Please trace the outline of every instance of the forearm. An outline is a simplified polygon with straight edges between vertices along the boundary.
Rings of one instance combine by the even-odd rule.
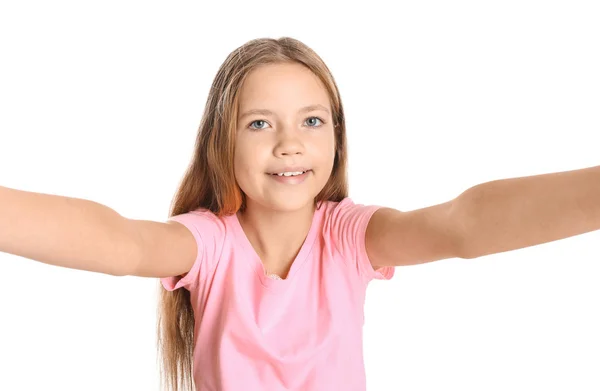
[[[464,240],[464,252],[471,258],[532,246],[573,236],[600,229],[600,166],[590,168],[525,177],[502,179],[477,185],[467,190],[455,200],[459,216],[464,220],[467,227]]]
[[[137,259],[127,260],[137,255],[133,241],[134,233],[128,232],[131,228],[126,219],[113,210],[101,204],[89,200],[17,190],[0,186],[0,251],[20,256],[52,265],[116,275],[124,275],[127,269],[124,262],[136,262]]]

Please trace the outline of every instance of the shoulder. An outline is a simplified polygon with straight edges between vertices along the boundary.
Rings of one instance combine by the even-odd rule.
[[[369,221],[374,212],[382,207],[378,205],[368,205],[355,203],[351,198],[347,197],[338,202],[329,201],[323,206],[326,208],[324,212],[324,230],[327,237],[332,240],[341,252],[347,255],[359,244],[359,241],[364,240],[365,231]]]
[[[167,224],[172,226],[173,238],[170,242],[170,246],[176,246],[169,253],[174,254],[181,254],[177,257],[183,260],[179,263],[185,264],[180,268],[186,272],[181,275],[161,278],[162,285],[168,290],[174,290],[180,287],[184,287],[189,290],[197,286],[199,282],[204,281],[214,268],[220,258],[228,232],[227,227],[230,219],[226,216],[220,218],[209,210],[204,208],[198,208],[188,212],[177,214],[168,219]]]
[[[169,218],[169,221],[177,221],[179,222],[184,221],[189,222],[194,224],[192,225],[205,225],[206,227],[222,225],[223,226],[227,225],[228,216],[219,217],[207,208],[202,207],[198,207],[198,208],[182,213],[175,215]]]
[[[377,209],[382,207],[378,205],[367,205],[354,202],[350,197],[347,197],[338,202],[329,201],[326,203],[325,218],[328,223],[333,227],[338,229],[345,228],[356,228],[356,224],[365,223]]]
[[[366,249],[366,241],[367,229],[372,218],[378,210],[384,208],[380,205],[364,204],[356,203],[351,199],[347,197],[340,201],[328,204],[328,210],[326,222],[324,226],[325,237],[341,255],[344,262],[367,283],[374,278],[381,279],[391,279],[395,271],[391,267],[381,268],[378,266],[373,266]]]
[[[190,211],[173,216],[169,218],[169,222],[176,222],[181,224],[187,228],[193,235],[196,240],[198,246],[213,253],[217,252],[228,234],[231,217],[227,216],[219,217],[209,210],[201,207]]]

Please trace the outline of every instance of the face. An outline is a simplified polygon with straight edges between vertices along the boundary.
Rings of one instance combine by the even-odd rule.
[[[335,154],[335,141],[331,107],[328,94],[317,76],[300,64],[268,64],[253,70],[247,77],[240,91],[235,147],[234,168],[236,179],[246,198],[248,207],[255,203],[270,209],[282,211],[294,211],[312,205],[314,198],[326,184],[332,171]],[[309,170],[301,176],[281,177],[273,174],[297,170]],[[247,112],[265,110],[271,112],[253,113]]]

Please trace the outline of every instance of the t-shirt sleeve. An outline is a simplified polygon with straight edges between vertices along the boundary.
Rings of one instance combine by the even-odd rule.
[[[346,261],[350,262],[353,269],[367,282],[373,279],[390,280],[393,276],[395,270],[393,266],[384,266],[374,270],[366,251],[366,229],[371,217],[382,206],[355,204],[350,198],[346,198],[339,202],[332,213],[332,217],[330,225],[330,231],[338,249]]]
[[[178,276],[165,277],[160,279],[161,284],[166,290],[171,291],[183,287],[189,291],[196,288],[201,281],[205,280],[207,274],[212,270],[212,266],[216,263],[221,250],[224,237],[224,230],[217,217],[208,210],[195,210],[190,212],[174,216],[168,219],[170,221],[175,221],[183,225],[191,232],[195,239],[197,247],[197,256],[191,268],[184,277]]]

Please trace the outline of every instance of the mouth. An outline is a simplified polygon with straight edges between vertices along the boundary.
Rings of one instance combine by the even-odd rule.
[[[307,173],[312,171],[313,170],[309,169],[308,170],[291,172],[283,173],[267,173],[268,175],[282,177],[293,177],[305,175]]]
[[[273,174],[266,174],[268,175],[277,182],[290,185],[298,184],[303,183],[308,176],[309,176],[312,171],[310,168],[309,170],[290,173],[287,175],[283,175],[275,173]]]

